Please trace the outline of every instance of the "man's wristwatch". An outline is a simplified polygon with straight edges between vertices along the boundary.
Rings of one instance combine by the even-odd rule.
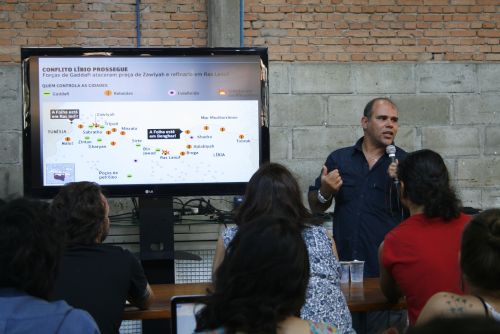
[[[317,194],[317,198],[320,203],[324,204],[331,200],[333,195],[331,195],[327,198],[324,197],[321,192],[319,188],[318,190]]]

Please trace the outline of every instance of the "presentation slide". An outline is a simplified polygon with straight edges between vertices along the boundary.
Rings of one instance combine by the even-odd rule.
[[[118,57],[112,58],[58,57],[39,58],[40,132],[45,186],[58,186],[72,181],[91,180],[103,185],[136,184],[246,182],[259,166],[259,102],[260,96],[259,57],[235,57],[221,56],[217,57],[174,58],[170,57],[134,58]]]

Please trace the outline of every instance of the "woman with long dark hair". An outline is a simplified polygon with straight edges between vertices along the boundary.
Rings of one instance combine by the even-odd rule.
[[[447,168],[441,156],[432,150],[425,149],[410,153],[398,166],[398,176],[401,188],[401,202],[410,210],[410,217],[387,234],[379,249],[380,277],[382,290],[389,299],[394,300],[406,295],[410,325],[414,324],[422,308],[430,297],[438,291],[448,291],[461,294],[460,283],[460,273],[458,258],[461,236],[465,225],[471,218],[461,212],[461,203],[451,185]]]
[[[335,254],[333,240],[329,238],[325,228],[321,226],[322,221],[314,218],[303,204],[300,188],[296,180],[288,169],[282,165],[275,163],[270,163],[264,165],[253,175],[248,184],[245,195],[245,199],[238,211],[235,219],[236,225],[226,229],[218,242],[214,264],[214,268],[218,267],[225,255],[224,251],[238,230],[255,218],[265,215],[272,215],[284,217],[290,225],[294,225],[300,230],[308,250],[310,267],[310,276],[305,303],[301,310],[300,315],[303,319],[311,320],[317,322],[325,322],[333,324],[341,331],[348,332],[352,330],[352,319],[343,294],[340,288],[340,265]],[[260,247],[261,243],[256,246]]]
[[[333,333],[338,331],[333,325],[303,320],[298,315],[306,297],[306,291],[309,280],[309,259],[307,249],[301,235],[301,231],[298,224],[291,224],[287,218],[272,216],[261,216],[242,225],[228,246],[224,259],[215,272],[214,283],[214,291],[200,301],[206,305],[196,314],[197,324],[196,331],[206,333],[273,333],[286,334]]]

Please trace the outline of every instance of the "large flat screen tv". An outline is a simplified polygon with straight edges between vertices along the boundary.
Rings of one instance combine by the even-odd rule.
[[[268,96],[268,61],[267,48],[23,48],[21,52],[23,81],[23,161],[25,194],[45,198],[54,196],[61,186],[72,181],[95,181],[101,185],[108,196],[119,197],[146,196],[155,197],[242,194],[249,179],[262,163],[269,159]]]

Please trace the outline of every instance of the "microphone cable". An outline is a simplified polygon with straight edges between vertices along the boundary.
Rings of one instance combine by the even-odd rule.
[[[404,218],[404,209],[400,201],[400,192],[399,181],[397,177],[396,175],[396,177],[393,181],[390,186],[389,195],[389,202],[391,214],[398,211],[400,212],[400,220],[401,222]],[[391,144],[386,147],[386,152],[391,160],[391,163],[394,163],[396,160],[396,146]],[[392,197],[393,190],[393,186],[394,184],[396,195],[396,199],[397,207],[395,211],[393,207],[392,206],[393,202]]]

